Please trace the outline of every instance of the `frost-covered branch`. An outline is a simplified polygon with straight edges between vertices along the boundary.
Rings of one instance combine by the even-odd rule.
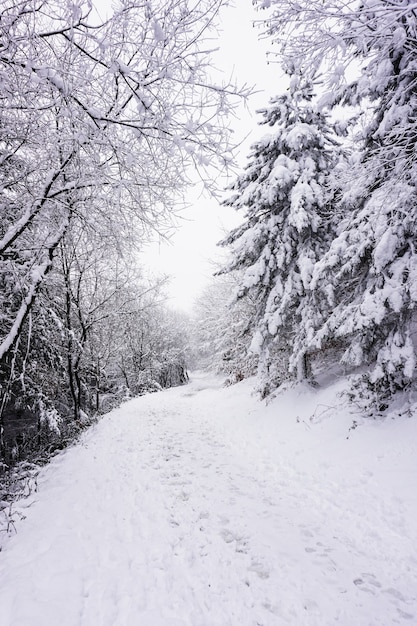
[[[32,269],[30,275],[31,280],[28,291],[23,300],[15,316],[14,322],[6,336],[2,341],[0,345],[0,360],[4,358],[13,346],[18,337],[24,323],[35,300],[37,294],[47,274],[50,270],[52,266],[54,252],[64,236],[69,224],[69,219],[67,219],[56,234],[48,240],[45,246],[46,250],[46,254],[44,260],[37,266]]]

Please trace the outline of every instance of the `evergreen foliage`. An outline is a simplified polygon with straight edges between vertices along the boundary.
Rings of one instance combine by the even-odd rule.
[[[245,213],[245,221],[221,243],[233,247],[233,259],[225,271],[242,270],[239,297],[249,294],[257,304],[255,331],[251,349],[260,354],[260,365],[265,395],[291,373],[298,370],[300,376],[307,376],[306,351],[321,317],[316,295],[310,288],[314,265],[327,249],[332,227],[331,204],[334,192],[330,184],[330,173],[338,165],[339,151],[335,136],[325,115],[318,111],[312,102],[313,85],[298,75],[292,75],[288,93],[273,99],[269,107],[263,111],[263,124],[270,127],[270,133],[255,143],[246,169],[233,186],[234,194],[226,203]]]
[[[351,44],[362,64],[362,74],[342,92],[345,104],[358,106],[368,118],[360,132],[360,149],[351,168],[351,175],[346,179],[341,204],[345,217],[329,250],[315,269],[315,283],[328,294],[332,310],[316,337],[318,347],[329,336],[342,337],[347,347],[341,360],[350,365],[370,364],[372,368],[365,376],[366,383],[375,391],[376,405],[384,408],[395,393],[410,386],[414,376],[416,360],[414,339],[416,294],[416,225],[417,221],[416,192],[416,165],[415,158],[417,106],[415,87],[417,76],[416,57],[417,15],[402,2],[364,4],[356,13],[360,26],[354,26]]]
[[[276,54],[291,79],[287,93],[274,99],[263,113],[263,123],[271,125],[273,132],[253,146],[248,165],[233,187],[235,192],[227,203],[246,212],[245,222],[223,242],[232,247],[233,261],[225,271],[244,268],[241,293],[253,293],[259,302],[252,346],[259,351],[263,393],[269,393],[298,369],[299,376],[309,376],[308,355],[314,360],[325,358],[326,351],[338,354],[339,362],[350,371],[360,367],[361,377],[353,382],[354,395],[366,397],[366,412],[381,413],[399,393],[414,387],[416,359],[416,175],[417,65],[417,10],[408,0],[364,0],[358,4],[339,1],[303,0],[294,4],[291,0],[257,0],[256,7],[266,11],[265,30],[278,47]],[[332,133],[343,134],[343,155]],[[312,88],[318,74],[321,84]]]

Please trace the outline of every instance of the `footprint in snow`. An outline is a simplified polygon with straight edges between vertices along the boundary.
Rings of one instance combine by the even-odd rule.
[[[352,582],[362,591],[375,595],[379,592],[389,595],[394,603],[400,602],[406,604],[409,602],[399,590],[392,588],[383,589],[381,584],[372,573],[361,573],[363,574]],[[414,619],[414,615],[397,606],[396,609],[400,617],[405,620],[409,620]]]
[[[309,546],[305,547],[305,552],[315,554],[315,556],[324,557],[328,557],[333,550],[333,548],[329,548],[324,546],[321,542],[317,542],[315,546]]]
[[[231,543],[240,539],[242,539],[233,533],[233,532],[226,528],[225,528],[220,531],[220,535],[225,542],[226,543]]]
[[[356,578],[353,582],[361,591],[375,595],[377,591],[381,589],[382,586],[373,574],[369,573],[362,573],[360,577]]]
[[[230,544],[235,543],[235,549],[237,553],[248,554],[248,543],[247,539],[243,536],[231,531],[227,528],[223,528],[219,533],[222,538],[226,542],[224,543]]]
[[[397,590],[393,588],[386,588],[388,589],[383,589],[383,593],[391,596],[396,599],[401,601],[402,602],[406,602],[406,600],[404,596]]]
[[[414,615],[406,612],[401,609],[397,607],[397,611],[400,617],[406,620],[409,620],[414,619]]]
[[[260,562],[256,561],[252,561],[251,565],[249,566],[248,570],[255,573],[258,577],[264,580],[268,579],[270,577],[270,573],[268,569],[265,565]]]

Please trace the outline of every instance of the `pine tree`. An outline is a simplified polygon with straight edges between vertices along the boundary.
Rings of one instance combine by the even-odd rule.
[[[346,217],[340,224],[338,234],[327,253],[315,269],[314,285],[321,287],[333,309],[316,336],[317,346],[332,337],[343,339],[347,347],[341,360],[349,365],[372,365],[364,377],[371,401],[368,410],[380,411],[386,408],[395,393],[410,386],[415,372],[416,356],[413,335],[417,297],[417,268],[416,245],[417,198],[415,153],[416,147],[417,101],[416,88],[417,14],[403,2],[387,2],[362,3],[356,14],[356,26],[352,26],[351,44],[363,58],[362,76],[340,91],[346,104],[360,106],[368,123],[363,125],[359,154],[346,183],[341,206]]]
[[[386,409],[394,393],[412,386],[416,362],[414,332],[417,293],[415,273],[416,174],[415,157],[417,133],[416,60],[417,44],[417,13],[415,3],[404,0],[363,0],[358,3],[347,3],[340,0],[324,3],[320,0],[299,0],[296,4],[290,0],[256,0],[257,7],[266,11],[265,28],[278,47],[282,63],[294,65],[307,76],[320,72],[323,77],[321,104],[334,112],[336,106],[345,105],[346,124],[356,152],[342,179],[343,192],[336,213],[343,216],[329,250],[315,267],[312,288],[323,296],[323,322],[312,340],[319,349],[334,342],[344,344],[343,364],[366,367],[365,387],[358,385],[371,401],[367,408],[372,411]]]
[[[244,269],[239,296],[251,293],[259,305],[251,348],[260,354],[260,368],[262,380],[262,393],[267,394],[285,378],[297,371],[300,378],[308,376],[308,347],[316,327],[320,322],[320,312],[315,293],[310,289],[313,267],[328,247],[332,191],[329,182],[330,171],[337,165],[338,147],[326,116],[317,110],[313,101],[313,84],[293,73],[288,93],[273,99],[269,107],[263,111],[263,124],[270,126],[272,132],[253,144],[249,165],[232,187],[235,192],[226,204],[246,213],[245,221],[221,243],[233,247],[233,261],[224,271]]]

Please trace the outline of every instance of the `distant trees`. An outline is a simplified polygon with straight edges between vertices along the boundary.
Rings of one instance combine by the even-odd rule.
[[[417,11],[413,3],[396,0],[365,0],[360,3],[276,0],[256,1],[257,8],[266,10],[265,30],[277,45],[277,56],[291,79],[289,94],[273,100],[263,119],[272,126],[269,136],[255,144],[247,172],[237,180],[229,203],[246,212],[246,222],[226,240],[235,248],[231,268],[245,266],[240,292],[258,294],[260,301],[257,317],[256,335],[262,362],[271,361],[264,372],[267,393],[283,379],[272,374],[279,361],[287,378],[304,355],[314,358],[330,347],[336,348],[341,362],[348,368],[362,367],[362,383],[355,382],[357,395],[365,396],[366,409],[372,412],[385,410],[394,394],[411,388],[415,375],[416,347],[415,329],[416,277],[416,135],[417,101],[415,93],[416,73]],[[294,123],[286,112],[290,100],[305,131],[299,131],[299,151],[290,146]],[[307,107],[304,99],[294,98],[294,85],[314,85]],[[323,125],[326,118],[332,120],[333,131]],[[294,209],[295,205],[302,209],[298,223]],[[271,347],[286,350],[270,355]],[[308,374],[305,361],[299,372]],[[277,184],[276,167],[281,173]],[[304,117],[309,111],[310,123]]]
[[[238,277],[233,273],[229,275],[218,276],[204,290],[196,302],[194,309],[191,343],[193,362],[197,367],[210,369],[216,372],[226,375],[226,384],[232,384],[255,374],[258,360],[257,356],[249,351],[252,335],[252,331],[256,313],[256,301],[250,297],[241,297],[237,303],[234,300],[239,281]]]
[[[224,0],[197,0],[190,5],[185,1],[131,0],[116,5],[110,16],[99,20],[88,0],[20,0],[4,0],[0,9],[0,218],[0,449],[4,450],[4,417],[19,402],[31,413],[34,403],[25,401],[29,371],[45,368],[44,376],[35,376],[33,389],[44,404],[64,401],[53,392],[44,399],[50,369],[66,373],[65,403],[78,421],[92,382],[101,379],[102,360],[107,358],[91,345],[106,319],[118,326],[117,314],[124,315],[128,300],[139,297],[142,288],[127,295],[132,254],[153,229],[161,233],[172,221],[172,210],[188,182],[190,165],[208,186],[207,168],[226,167],[230,159],[229,140],[230,132],[224,120],[232,105],[231,97],[246,95],[229,84],[217,85],[207,75],[209,55],[205,41]]]

